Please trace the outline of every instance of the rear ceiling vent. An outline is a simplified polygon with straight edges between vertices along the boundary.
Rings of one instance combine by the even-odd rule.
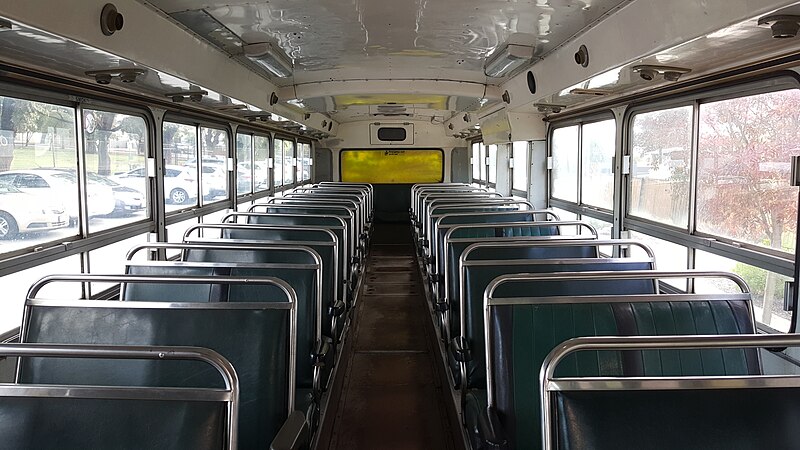
[[[373,116],[386,116],[390,117],[405,116],[409,117],[414,114],[414,109],[413,105],[397,104],[384,104],[382,105],[374,105],[370,107],[370,114]]]

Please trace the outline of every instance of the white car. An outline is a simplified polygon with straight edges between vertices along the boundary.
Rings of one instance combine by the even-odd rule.
[[[63,205],[53,201],[43,201],[35,195],[25,193],[13,187],[0,183],[0,240],[12,239],[19,233],[34,231],[46,231],[66,227],[69,223],[69,217],[66,213]]]
[[[227,195],[227,172],[222,164],[204,164],[202,168],[203,177],[202,182],[204,189],[204,199],[210,199],[221,196],[223,197]]]
[[[254,175],[255,186],[268,185],[270,169],[268,167],[266,163],[258,162],[252,163]],[[244,169],[249,173],[251,167],[251,163],[247,162],[243,162],[239,164],[240,168]]]
[[[0,184],[11,186],[23,192],[34,195],[42,202],[51,202],[54,198],[65,207],[72,223],[76,223],[78,216],[78,188],[76,175],[66,170],[52,169],[33,169],[29,170],[16,170],[0,172]],[[111,187],[89,180],[87,191],[87,200],[88,212],[90,217],[107,215],[113,213],[116,204]]]
[[[195,168],[172,165],[165,166],[164,188],[166,202],[179,205],[192,203],[196,198],[197,188],[198,183]],[[147,176],[146,169],[143,167],[130,170],[130,171],[116,174],[110,177],[111,180],[134,189],[144,189],[147,182]],[[210,195],[210,189],[208,188],[204,189],[204,196]]]
[[[113,216],[122,216],[131,214],[146,209],[146,201],[143,187],[141,191],[132,187],[123,185],[104,176],[98,175],[94,173],[87,173],[88,180],[111,187],[115,202],[115,208],[113,212]]]

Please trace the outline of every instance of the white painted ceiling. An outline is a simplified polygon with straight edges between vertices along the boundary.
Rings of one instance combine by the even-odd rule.
[[[86,0],[69,4],[59,0],[0,1],[0,17],[13,21],[14,29],[0,29],[0,61],[92,83],[87,71],[136,66],[148,71],[133,84],[112,83],[110,88],[162,98],[171,92],[201,89],[209,92],[196,107],[219,110],[238,104],[241,110],[227,110],[227,114],[243,116],[270,112],[324,133],[335,134],[339,123],[390,119],[427,121],[444,126],[446,134],[457,135],[503,107],[515,113],[536,113],[540,104],[558,104],[567,109],[594,105],[610,98],[644,92],[670,83],[662,79],[644,83],[631,69],[638,64],[674,65],[692,70],[680,82],[775,58],[800,54],[800,39],[772,39],[769,29],[756,23],[764,13],[800,13],[799,0],[253,0],[114,0],[126,15],[126,28],[112,38],[100,34],[96,17],[105,0]],[[507,42],[535,46],[534,59],[513,76],[486,78],[483,69],[487,57]],[[288,78],[274,78],[243,55],[242,44],[267,41],[277,44],[294,60],[294,75]],[[589,67],[576,66],[573,56],[580,44],[590,47]],[[538,91],[530,93],[526,80],[528,69],[536,76]],[[575,88],[601,88],[592,95],[573,92]],[[277,106],[268,101],[274,93],[279,99]],[[500,98],[507,91],[507,105]]]
[[[153,5],[180,22],[191,24],[202,11],[217,21],[224,28],[201,36],[224,47],[231,43],[222,33],[229,32],[246,44],[266,40],[276,41],[295,62],[294,82],[316,81],[327,78],[344,79],[355,77],[374,79],[408,78],[451,79],[485,82],[483,64],[486,57],[506,41],[536,46],[535,56],[543,56],[606,14],[631,0],[456,0],[324,0],[314,1],[280,0],[245,1],[147,0]],[[229,47],[228,52],[235,53],[236,49]]]

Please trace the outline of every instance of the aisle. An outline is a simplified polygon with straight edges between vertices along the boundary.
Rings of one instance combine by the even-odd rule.
[[[336,411],[328,446],[322,441],[317,448],[340,449],[458,449],[464,446],[453,441],[461,435],[458,428],[451,429],[445,398],[449,393],[441,382],[433,333],[420,276],[418,272],[407,226],[394,224],[378,224],[375,229],[364,281],[357,310],[356,327],[347,364],[347,371],[338,406],[331,409]]]

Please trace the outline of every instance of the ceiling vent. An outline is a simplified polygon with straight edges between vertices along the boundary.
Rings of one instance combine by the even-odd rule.
[[[412,105],[396,104],[384,104],[382,105],[376,105],[370,106],[370,114],[373,116],[381,116],[394,117],[403,116],[408,117],[412,116],[414,109]]]

